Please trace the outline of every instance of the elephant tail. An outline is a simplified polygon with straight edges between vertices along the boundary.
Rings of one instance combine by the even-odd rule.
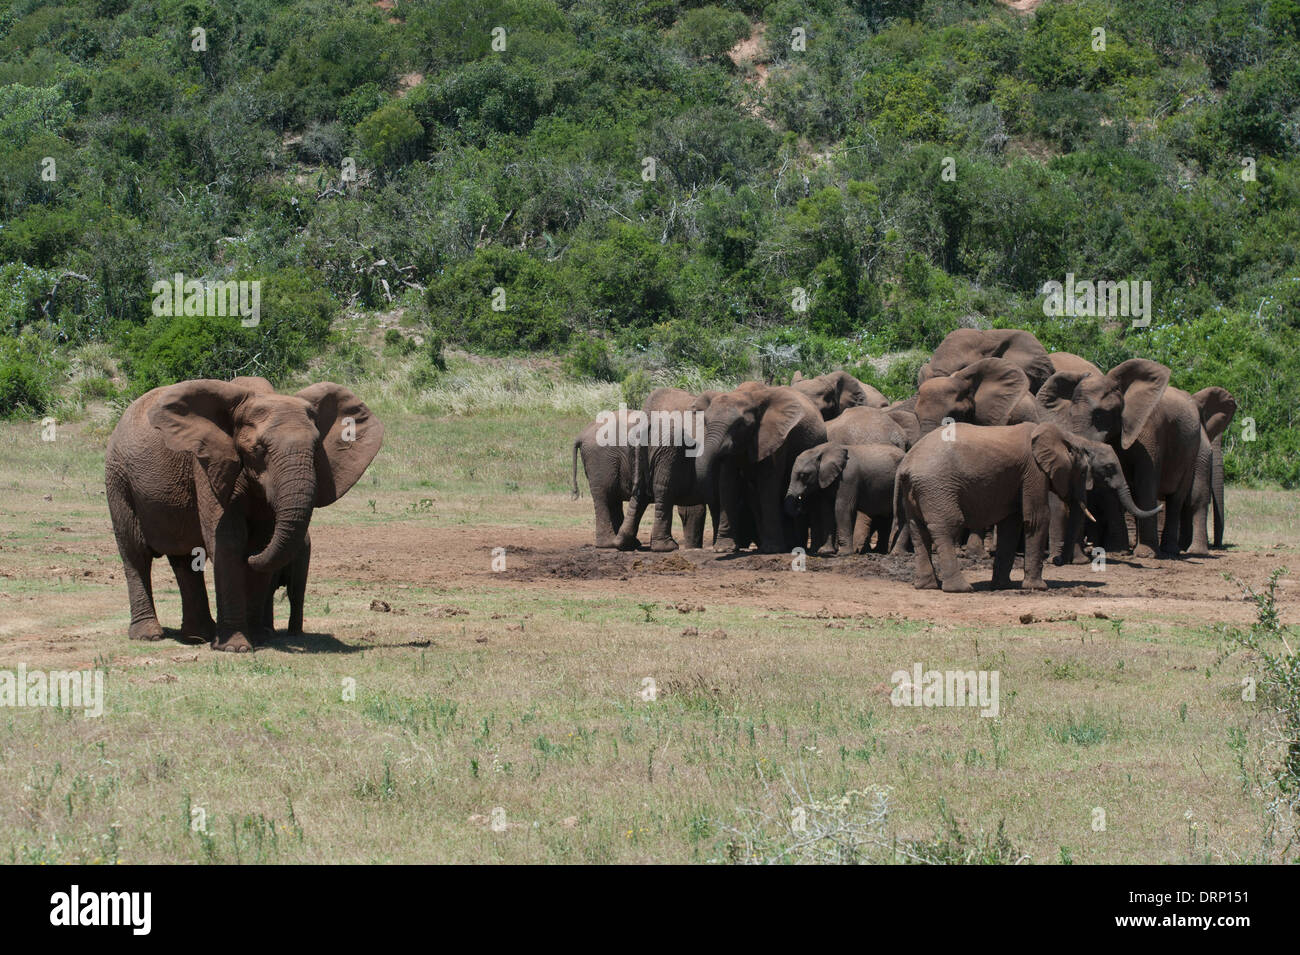
[[[580,492],[577,479],[578,459],[579,454],[582,444],[581,436],[574,439],[572,447],[572,482],[571,497],[576,500],[580,496]]]
[[[1224,463],[1222,443],[1222,435],[1218,435],[1212,442],[1211,496],[1214,521],[1214,535],[1213,542],[1215,548],[1222,547],[1225,522],[1224,497]]]
[[[903,476],[901,472],[896,473],[893,496],[893,529],[889,544],[888,551],[892,552],[898,540],[906,520],[903,503]]]

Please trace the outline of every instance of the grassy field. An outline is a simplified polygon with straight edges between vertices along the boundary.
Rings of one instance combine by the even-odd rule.
[[[481,548],[455,547],[458,535],[548,534],[589,545],[590,500],[569,500],[569,443],[593,410],[619,398],[610,386],[548,393],[524,383],[525,410],[491,397],[490,381],[520,381],[519,369],[463,369],[462,395],[380,393],[374,404],[389,426],[385,449],[360,484],[312,522],[318,553],[306,602],[308,634],[238,658],[168,639],[153,645],[127,642],[125,590],[104,504],[101,472],[106,412],[91,412],[43,443],[36,422],[0,426],[0,668],[105,668],[107,714],[98,719],[51,708],[0,708],[0,858],[16,862],[671,862],[800,859],[793,819],[835,828],[861,857],[880,861],[1229,862],[1265,859],[1263,814],[1243,771],[1257,747],[1258,710],[1239,699],[1244,658],[1218,663],[1216,622],[1249,618],[1241,603],[1222,603],[1223,617],[1191,621],[1132,606],[1124,614],[1010,626],[914,614],[820,613],[782,601],[782,586],[755,575],[752,600],[701,592],[696,606],[673,607],[690,580],[647,577],[543,586],[458,572]],[[927,669],[998,670],[1002,695],[997,719],[963,708],[891,707],[889,675],[918,661]],[[1299,537],[1294,493],[1232,489],[1230,538],[1240,547],[1293,562]],[[179,621],[179,599],[165,563],[156,563],[155,582],[163,624]],[[643,699],[644,678],[655,680],[656,699]]]

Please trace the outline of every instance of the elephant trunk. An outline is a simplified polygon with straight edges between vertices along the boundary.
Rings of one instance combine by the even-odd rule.
[[[1059,561],[1061,565],[1069,565],[1073,563],[1075,555],[1075,548],[1080,539],[1085,515],[1085,501],[1080,498],[1070,501],[1065,531]]]
[[[1213,544],[1217,548],[1222,546],[1225,520],[1224,499],[1224,463],[1222,443],[1222,435],[1218,435],[1212,442],[1212,471],[1211,478],[1212,506],[1214,522],[1214,531]]]
[[[1146,510],[1139,507],[1134,500],[1128,485],[1124,484],[1116,489],[1117,496],[1124,509],[1135,518],[1144,519],[1155,517],[1159,513],[1160,507],[1159,503],[1154,509]]]
[[[797,517],[803,510],[803,500],[802,496],[791,493],[787,493],[784,499],[784,510],[787,516],[792,517]]]
[[[714,466],[725,432],[725,426],[717,422],[708,422],[706,426],[705,433],[699,454],[695,459],[696,485],[700,488],[711,488],[714,480]]]
[[[262,551],[248,558],[248,564],[255,572],[268,573],[276,571],[294,559],[304,545],[315,501],[316,485],[313,447],[288,454],[272,463],[271,468],[273,498],[270,502],[276,515],[274,529],[271,539]]]

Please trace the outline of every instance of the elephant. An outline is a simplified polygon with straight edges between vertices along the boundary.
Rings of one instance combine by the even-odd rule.
[[[718,518],[715,488],[697,484],[693,448],[704,435],[696,432],[694,423],[720,392],[706,391],[697,396],[676,388],[658,388],[648,396],[643,408],[648,421],[656,422],[647,436],[649,440],[634,449],[633,503],[618,534],[620,546],[634,542],[642,514],[650,502],[654,501],[654,521],[650,546],[652,551],[673,551],[679,546],[672,536],[672,507],[677,506],[682,519],[687,547],[703,547],[703,526],[706,507],[710,509],[716,534]]]
[[[871,444],[878,443],[891,444],[902,450],[907,450],[907,434],[894,415],[884,409],[861,407],[849,409],[825,425],[827,440],[839,444]]]
[[[572,497],[576,499],[580,493],[577,480],[577,464],[580,455],[593,500],[595,527],[595,544],[596,548],[632,550],[642,546],[635,533],[645,504],[635,502],[635,448],[626,438],[629,433],[627,411],[606,412],[612,417],[596,419],[572,443],[573,460]],[[679,512],[689,540],[697,541],[702,538],[704,513],[702,509],[680,508]],[[624,504],[633,500],[632,511],[625,515]],[[627,517],[634,512],[636,518],[629,523]],[[625,527],[629,528],[628,535],[623,533]]]
[[[1128,489],[1118,456],[1108,444],[1081,439],[1050,422],[985,427],[958,422],[949,441],[941,431],[928,434],[902,459],[896,480],[894,512],[910,525],[915,551],[914,587],[924,589],[937,587],[932,549],[938,552],[938,571],[944,592],[967,592],[972,589],[958,565],[955,543],[962,528],[997,527],[997,547],[994,561],[993,588],[1010,588],[1010,573],[1023,529],[1025,558],[1022,589],[1045,589],[1042,572],[1048,542],[1049,498],[1054,495],[1069,503],[1072,530],[1082,521],[1086,489],[1096,480],[1111,488],[1126,509],[1140,517],[1153,517],[1158,511],[1138,509]]]
[[[931,359],[918,370],[918,386],[933,377],[950,375],[984,358],[997,357],[1009,360],[1023,370],[1029,380],[1030,392],[1035,394],[1055,370],[1046,350],[1032,333],[1015,329],[998,329],[986,330],[959,328],[948,334],[936,349]]]
[[[1180,548],[1193,556],[1205,556],[1210,552],[1207,530],[1207,510],[1212,507],[1215,519],[1215,547],[1221,547],[1224,522],[1224,480],[1221,437],[1236,414],[1237,403],[1230,393],[1219,387],[1208,387],[1190,396],[1200,415],[1202,430],[1191,491],[1180,525]]]
[[[866,385],[845,371],[835,371],[813,378],[804,378],[800,372],[796,372],[790,386],[808,397],[826,421],[832,420],[849,408],[861,406],[883,408],[889,404],[888,399],[874,387]]]
[[[783,500],[793,462],[799,453],[827,440],[826,426],[813,402],[794,388],[746,382],[732,391],[715,396],[704,413],[705,430],[701,453],[695,459],[697,485],[704,487],[718,486],[719,512],[714,551],[737,551],[737,528],[744,502],[741,489],[746,481],[752,486],[760,549],[767,554],[786,550],[798,540],[794,521],[783,514]]]
[[[1147,426],[1159,407],[1169,385],[1170,371],[1166,366],[1146,359],[1129,359],[1103,374],[1076,356],[1067,356],[1075,362],[1065,369],[1053,374],[1037,392],[1041,420],[1055,422],[1066,431],[1086,439],[1110,444],[1124,459],[1133,445],[1153,441],[1153,436],[1146,433]],[[1103,542],[1107,550],[1118,552],[1128,548],[1127,529],[1119,502],[1113,495],[1105,492],[1102,517],[1105,531]],[[1051,534],[1055,559],[1060,562],[1062,553],[1056,542],[1064,542],[1065,524],[1064,510],[1056,509]],[[1154,500],[1155,492],[1140,491],[1135,484],[1131,489],[1136,500],[1145,507]]]
[[[926,434],[943,424],[944,419],[982,425],[1003,425],[1039,421],[1039,409],[1034,397],[1030,392],[1028,376],[1016,364],[1003,358],[986,358],[975,362],[949,375],[931,377],[919,386],[914,407],[921,433]]]
[[[262,627],[268,633],[274,633],[274,596],[279,587],[284,587],[287,593],[290,611],[286,632],[291,635],[301,635],[303,631],[303,608],[310,561],[311,545],[310,534],[305,534],[302,547],[292,561],[286,564],[272,577],[264,605]]]
[[[834,553],[847,552],[854,549],[856,517],[861,514],[868,515],[871,529],[862,542],[862,551],[866,550],[870,534],[878,534],[876,551],[882,553],[888,549],[893,515],[893,495],[896,471],[904,455],[901,449],[889,444],[843,445],[828,442],[802,452],[795,460],[786,492],[785,508],[792,515],[807,507],[820,514],[820,524],[826,528],[834,528],[835,534],[826,541]]]
[[[158,640],[163,634],[153,603],[151,569],[154,556],[167,555],[181,590],[183,635],[207,638],[215,650],[249,652],[264,620],[264,602],[274,575],[301,553],[314,508],[331,505],[357,482],[380,449],[385,427],[363,402],[348,389],[330,382],[313,384],[292,395],[278,394],[264,378],[237,378],[230,381],[199,379],[153,389],[127,407],[108,441],[105,470],[107,500],[126,579],[131,610],[130,639]],[[218,620],[212,621],[202,571],[194,569],[193,559],[214,567]]]
[[[915,408],[918,396],[914,395],[902,401],[892,403],[883,410],[903,429],[905,437],[905,449],[909,449],[922,435],[919,420]]]
[[[1072,372],[1077,373],[1081,376],[1085,374],[1091,374],[1101,377],[1103,373],[1098,366],[1075,354],[1066,352],[1053,352],[1048,355],[1055,372]]]

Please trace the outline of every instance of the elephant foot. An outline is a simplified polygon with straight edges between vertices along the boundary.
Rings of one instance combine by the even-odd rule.
[[[677,550],[679,545],[672,537],[662,540],[652,540],[650,549],[654,552],[669,552]]]
[[[943,581],[942,590],[947,593],[968,593],[972,591],[972,586],[963,575],[956,575]]]
[[[210,617],[206,620],[194,621],[186,619],[182,621],[181,629],[183,637],[196,638],[206,642],[214,640],[217,634],[216,623]]]
[[[1133,551],[1133,557],[1141,559],[1151,559],[1157,556],[1155,549],[1146,544],[1138,544]]]
[[[1208,546],[1194,545],[1185,552],[1186,556],[1202,557],[1209,556],[1209,550]]]
[[[778,544],[769,542],[761,545],[760,548],[760,553],[767,554],[777,554],[786,553],[787,549]]]
[[[713,547],[714,552],[723,553],[729,553],[737,551],[740,549],[735,539],[722,537],[717,537],[714,542]]]
[[[623,551],[632,551],[640,549],[642,545],[639,539],[635,537],[629,538],[619,536],[611,546],[615,549]]]
[[[1001,579],[994,578],[991,585],[993,590],[1003,590],[1012,589],[1014,585],[1009,577]]]
[[[914,580],[914,589],[925,590],[939,589],[938,579],[933,576]]]
[[[1021,585],[1021,590],[1046,590],[1047,586],[1043,579],[1039,578],[1037,579],[1025,579]]]
[[[211,645],[213,650],[225,652],[243,653],[252,652],[253,645],[243,633],[237,631],[227,635],[224,639],[218,638]]]
[[[151,642],[160,640],[163,636],[163,629],[155,617],[145,620],[137,621],[131,624],[128,631],[129,640],[147,641]]]

